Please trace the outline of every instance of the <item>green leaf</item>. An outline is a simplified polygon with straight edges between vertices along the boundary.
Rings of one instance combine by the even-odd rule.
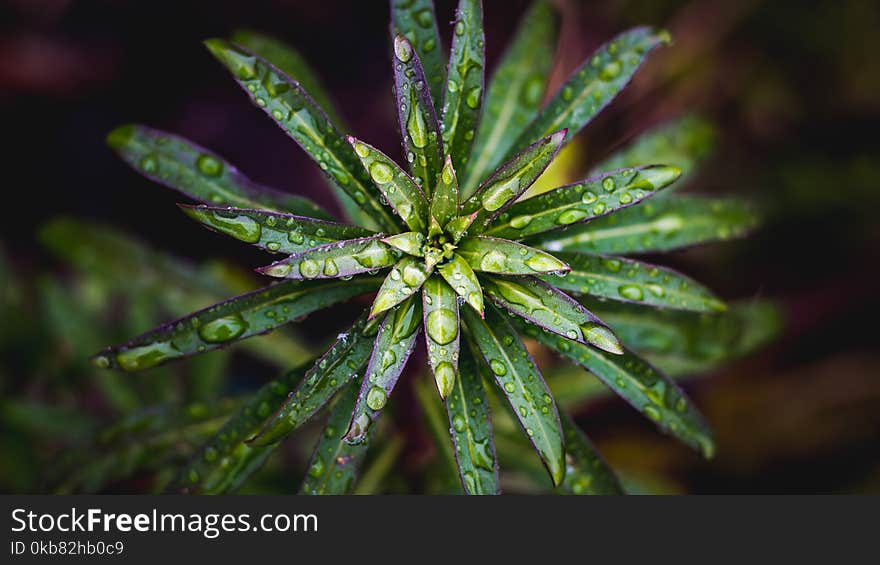
[[[408,255],[400,260],[386,277],[379,290],[371,308],[370,316],[373,317],[395,306],[408,298],[420,288],[430,273],[426,268],[424,262]]]
[[[458,371],[458,360],[460,348],[459,307],[456,292],[440,277],[435,275],[428,278],[422,292],[423,302],[424,322],[428,359],[440,396],[445,399],[452,390]]]
[[[199,451],[182,471],[170,489],[186,493],[219,494],[234,491],[263,464],[278,444],[255,446],[246,441],[257,433],[280,407],[286,398],[289,391],[297,386],[306,372],[306,368],[297,368],[262,386],[245,404]]]
[[[669,269],[630,259],[585,254],[576,252],[560,252],[556,255],[572,268],[562,276],[555,275],[540,277],[546,282],[562,290],[620,301],[673,309],[703,312],[723,312],[727,307],[705,287],[688,277]]]
[[[568,340],[595,347],[613,354],[622,354],[624,350],[619,340],[608,326],[576,301],[561,291],[544,282],[532,277],[510,277],[488,276],[481,279],[485,293],[499,306],[543,328]]]
[[[462,486],[466,494],[501,494],[489,403],[475,356],[468,347],[464,347],[460,361],[460,372],[451,392],[445,401],[449,424],[449,433],[455,447],[455,454]]]
[[[517,137],[536,114],[541,102],[553,64],[558,27],[558,18],[549,2],[535,1],[520,23],[513,39],[490,80],[485,99],[483,112],[462,186],[465,196],[469,196],[485,176],[499,165]]]
[[[412,231],[423,232],[427,229],[427,220],[429,205],[424,193],[415,180],[395,162],[383,153],[372,146],[349,136],[348,141],[352,146],[375,184],[380,190],[388,203]]]
[[[394,248],[406,254],[418,257],[424,257],[424,252],[425,236],[420,232],[407,232],[383,238],[382,237],[381,241]]]
[[[443,163],[441,129],[429,91],[425,86],[427,81],[419,58],[408,39],[398,34],[394,39],[394,62],[395,98],[406,159],[413,175],[426,194],[431,195]]]
[[[473,213],[468,215],[458,216],[449,221],[442,230],[452,237],[453,243],[456,244],[466,235],[468,230],[477,216],[478,212]]]
[[[713,152],[716,142],[717,133],[714,126],[709,121],[693,115],[686,115],[661,124],[638,135],[633,141],[593,167],[591,176],[602,172],[649,163],[663,163],[680,168],[685,176],[692,174],[701,163]],[[676,186],[683,186],[685,179],[683,178]]]
[[[528,336],[553,349],[590,371],[636,409],[650,419],[662,430],[701,452],[706,458],[711,458],[714,452],[714,444],[710,429],[692,403],[672,380],[631,352],[625,351],[619,355],[611,355],[569,340],[562,339],[534,325],[515,320],[517,327]]]
[[[573,137],[622,91],[650,52],[657,46],[669,43],[670,39],[666,31],[659,32],[645,27],[638,27],[623,33],[600,48],[572,74],[550,101],[511,146],[508,155],[537,139],[564,128],[567,129],[566,141]]]
[[[508,210],[504,220],[495,223],[486,230],[487,235],[512,239],[521,239],[541,233],[559,229],[609,214],[619,209],[635,205],[676,180],[680,174],[680,169],[661,165],[619,170],[555,189],[531,198],[513,204]]]
[[[211,39],[204,43],[218,60],[226,66],[240,86],[253,97],[255,104],[266,113],[316,161],[330,181],[354,200],[368,216],[372,217],[382,229],[397,231],[401,224],[382,204],[379,192],[373,184],[350,145],[346,143],[344,137],[322,109],[301,86],[259,57],[222,39]]]
[[[432,379],[416,378],[414,382],[413,390],[423,417],[425,426],[436,449],[438,463],[435,467],[438,477],[439,486],[435,487],[445,494],[459,492],[460,487],[459,470],[454,447],[449,438],[449,423],[443,409],[443,403],[436,392],[436,386]]]
[[[392,31],[394,35],[402,35],[413,45],[424,69],[436,113],[441,111],[444,89],[446,82],[446,71],[441,40],[438,30],[433,0],[390,0],[391,8]]]
[[[486,310],[486,319],[482,320],[469,309],[463,309],[463,316],[470,336],[488,364],[497,383],[510,404],[524,430],[543,461],[554,483],[558,485],[563,482],[565,471],[565,456],[561,426],[556,406],[539,370],[524,345],[506,319],[497,309],[491,307]]]
[[[347,424],[358,395],[358,386],[353,383],[341,393],[331,409],[329,417],[310,460],[308,470],[299,491],[300,494],[320,495],[340,495],[350,493],[370,443],[365,439],[361,444],[352,445],[342,440],[340,434]]]
[[[558,489],[566,493],[578,495],[612,495],[625,494],[613,471],[569,416],[562,412],[560,418],[565,436],[566,456],[566,470],[565,479]]]
[[[345,278],[391,266],[398,260],[399,252],[381,241],[382,235],[347,240],[321,245],[295,254],[256,270],[264,274],[275,277],[293,279],[324,279]]]
[[[444,95],[442,129],[445,152],[450,158],[455,167],[464,170],[468,161],[475,132],[480,120],[484,86],[484,71],[485,63],[482,0],[460,0],[457,8],[454,32],[448,67],[446,87]]]
[[[300,216],[269,211],[219,207],[179,205],[183,212],[212,230],[272,252],[294,254],[322,245],[339,241],[369,236],[373,233],[363,228]]]
[[[455,170],[452,163],[451,156],[447,156],[446,161],[439,177],[437,187],[432,199],[431,206],[431,215],[437,222],[439,226],[445,226],[457,215],[459,203],[459,188]]]
[[[241,29],[234,31],[231,37],[232,42],[243,47],[266,60],[299,84],[327,114],[332,121],[337,124],[343,124],[343,120],[318,74],[298,50],[271,36],[253,30]]]
[[[324,86],[323,82],[301,54],[292,47],[272,37],[250,30],[236,30],[232,36],[232,42],[242,46],[257,55],[263,58],[300,84],[300,85],[327,114],[331,122],[342,130],[347,130],[345,121],[338,111],[331,97]],[[336,184],[331,182],[330,186],[336,199],[340,204],[347,218],[357,224],[371,227],[376,224],[353,199]]]
[[[734,303],[723,315],[666,310],[647,310],[634,304],[602,302],[590,300],[586,305],[614,328],[621,340],[671,376],[702,374],[725,363],[752,353],[777,337],[783,326],[781,313],[774,303],[765,301]]]
[[[108,348],[93,357],[92,362],[100,368],[113,368],[129,371],[143,370],[168,361],[223,347],[237,341],[261,334],[333,304],[373,290],[378,284],[378,278],[366,277],[349,281],[310,282],[288,281],[232,298],[169,323],[134,338],[126,344]]]
[[[462,238],[456,251],[475,271],[499,274],[518,275],[533,275],[568,271],[569,267],[564,262],[545,252],[509,240],[482,236]]]
[[[209,204],[274,211],[327,219],[331,217],[316,204],[305,198],[284,193],[261,185],[249,179],[236,168],[216,154],[178,136],[141,125],[129,124],[114,129],[107,137],[107,144],[130,166],[149,179],[175,190],[192,199]]]
[[[330,401],[336,393],[357,376],[366,363],[372,349],[376,329],[375,325],[367,323],[366,315],[362,315],[353,325],[348,332],[341,334],[327,352],[311,366],[300,383],[288,396],[286,400],[272,419],[268,421],[251,442],[253,446],[262,446],[278,442],[311,418],[314,414]]]
[[[365,372],[345,436],[345,441],[354,444],[363,442],[384,408],[414,348],[419,332],[422,311],[420,301],[412,296],[388,314],[380,325],[371,356]]]
[[[499,167],[489,178],[485,180],[469,199],[461,205],[461,214],[467,216],[477,213],[472,223],[473,233],[478,234],[486,230],[502,212],[527,190],[553,160],[558,152],[565,135],[565,131],[560,131],[536,142]]]
[[[476,275],[471,267],[466,260],[456,253],[445,263],[437,267],[437,270],[455,292],[482,316],[484,311],[484,302],[481,287]]]
[[[584,225],[573,227],[564,232],[547,234],[537,238],[531,242],[551,252],[560,251],[581,251],[597,253],[622,254],[670,250],[708,242],[739,237],[756,227],[759,217],[746,203],[733,199],[719,199],[676,195],[660,199],[655,199],[602,218],[598,218]]]

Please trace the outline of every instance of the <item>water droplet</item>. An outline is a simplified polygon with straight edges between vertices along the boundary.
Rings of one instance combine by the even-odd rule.
[[[620,75],[622,69],[621,64],[617,61],[611,61],[605,65],[600,74],[600,79],[607,81],[613,80],[615,78]]]
[[[173,345],[167,342],[159,342],[151,344],[127,349],[117,354],[116,359],[122,369],[126,371],[131,371],[145,369],[156,365],[166,360],[177,357],[181,354]]]
[[[221,343],[229,341],[242,335],[247,330],[248,325],[240,315],[234,314],[213,320],[200,326],[198,331],[199,335],[205,342],[212,343]]]
[[[300,262],[299,267],[299,272],[303,278],[309,279],[317,277],[320,272],[320,268],[318,263],[314,260],[310,259],[305,259]]]
[[[594,202],[598,199],[597,195],[591,191],[585,191],[581,197],[581,202],[584,204],[590,204]]]
[[[278,251],[280,248],[280,244],[277,242],[270,242],[266,244],[267,249],[271,251]]]
[[[663,287],[657,284],[650,283],[645,285],[649,292],[655,296],[661,298],[665,295],[665,291]]]
[[[456,314],[451,310],[444,308],[439,308],[430,312],[426,318],[426,327],[428,335],[439,345],[445,345],[453,341],[458,336],[458,320]]]
[[[456,432],[461,433],[465,431],[466,427],[466,422],[464,417],[460,414],[455,414],[453,417],[453,428]]]
[[[463,21],[459,20],[456,24],[454,30],[455,28],[455,33],[458,37],[459,36],[463,35],[465,30],[465,25]]]
[[[323,274],[328,277],[334,277],[338,275],[338,267],[333,259],[326,259],[324,265]]]
[[[93,365],[99,368],[104,369],[108,368],[110,365],[110,360],[105,356],[101,355],[96,357],[92,361]]]
[[[507,372],[507,368],[506,364],[501,361],[493,358],[490,362],[490,367],[494,374],[500,376],[504,376]]]
[[[620,204],[628,204],[632,202],[633,198],[631,194],[627,192],[622,192],[618,197]]]
[[[627,284],[625,285],[621,285],[618,289],[619,294],[624,298],[630,300],[637,301],[641,301],[644,295],[641,286],[634,284]]]
[[[397,358],[395,352],[391,349],[387,349],[382,356],[382,361],[381,365],[383,371],[387,370],[390,367],[396,362]]]
[[[401,36],[396,36],[394,40],[394,49],[395,55],[400,62],[406,63],[411,59],[413,54],[411,44],[406,39]]]
[[[301,232],[297,231],[293,231],[288,233],[288,240],[295,245],[299,245],[303,244],[304,240],[304,236]]]
[[[369,147],[362,143],[358,142],[354,144],[355,151],[359,157],[366,158],[369,154]]]
[[[513,178],[497,181],[487,188],[481,200],[483,208],[490,212],[498,210],[513,198],[516,194],[519,188],[519,177],[513,177]]]
[[[481,87],[477,86],[469,91],[466,97],[465,101],[467,106],[473,109],[479,108],[481,101],[481,97],[482,91]]]
[[[370,388],[366,397],[366,403],[369,408],[373,410],[381,410],[387,402],[387,394],[383,388],[376,386]]]
[[[319,456],[315,456],[315,457],[309,469],[308,474],[313,478],[318,478],[322,476],[324,472],[325,468],[323,460]]]
[[[563,225],[575,223],[588,217],[588,213],[582,210],[578,209],[570,209],[563,212],[556,218],[556,222]]]
[[[521,215],[513,217],[510,221],[510,226],[516,229],[523,229],[532,221],[533,217],[530,215]]]
[[[528,79],[523,87],[521,94],[521,100],[524,105],[530,108],[536,108],[539,104],[542,98],[544,90],[544,78],[540,75],[534,75]]]
[[[563,100],[567,102],[572,100],[573,96],[573,90],[571,86],[565,86],[562,90],[561,92],[561,96]]]
[[[223,163],[213,156],[206,154],[201,154],[197,159],[197,168],[204,175],[212,177],[216,177],[222,174],[223,170]]]
[[[585,341],[593,345],[602,350],[617,354],[623,354],[624,351],[620,342],[610,329],[603,325],[594,322],[590,322],[580,326]]]
[[[262,228],[255,220],[245,215],[240,215],[233,217],[227,217],[216,213],[207,218],[209,225],[221,232],[247,243],[255,243],[259,242],[262,234]]]
[[[444,361],[437,365],[434,371],[435,379],[441,397],[445,398],[452,392],[455,380],[455,369],[451,363]]]
[[[565,264],[558,260],[553,256],[541,253],[537,253],[524,261],[528,267],[535,271],[544,273],[558,271],[565,268]]]
[[[616,187],[616,183],[612,177],[606,177],[602,183],[603,189],[607,192],[613,192]]]
[[[377,161],[370,165],[369,170],[371,176],[374,181],[380,184],[384,184],[392,180],[393,174],[391,167],[384,163]]]

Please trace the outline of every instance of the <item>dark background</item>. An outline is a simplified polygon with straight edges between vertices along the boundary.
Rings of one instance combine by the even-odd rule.
[[[656,435],[620,402],[601,403],[579,420],[614,464],[657,471],[677,490],[701,492],[880,492],[880,356],[878,352],[878,205],[880,201],[880,69],[880,5],[856,0],[805,2],[693,0],[558,2],[565,19],[555,85],[596,46],[630,25],[645,23],[670,28],[676,43],[652,60],[625,94],[582,133],[583,171],[633,134],[683,111],[697,111],[719,124],[720,147],[689,190],[741,195],[762,203],[768,215],[764,227],[750,239],[673,254],[662,262],[682,267],[727,299],[778,298],[788,319],[784,336],[763,352],[701,381],[691,389],[719,436],[719,457],[706,464]],[[355,135],[397,155],[387,37],[387,6],[381,0],[256,1],[7,0],[0,4],[0,122],[4,136],[2,245],[17,269],[29,273],[61,270],[35,239],[41,223],[60,214],[92,219],[124,229],[161,248],[192,259],[221,256],[254,268],[263,261],[257,253],[196,227],[172,205],[179,199],[134,174],[104,146],[104,135],[119,123],[137,122],[179,133],[226,156],[253,178],[333,206],[316,166],[273,124],[252,106],[199,42],[244,27],[271,33],[299,48],[320,73]],[[492,68],[527,2],[488,0],[486,4],[487,50]],[[455,2],[437,1],[439,22],[451,21]]]

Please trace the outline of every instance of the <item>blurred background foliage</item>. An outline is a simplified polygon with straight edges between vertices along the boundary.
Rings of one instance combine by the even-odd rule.
[[[202,441],[210,437],[258,386],[321,350],[357,308],[344,306],[282,332],[252,339],[220,352],[130,376],[91,369],[87,355],[171,318],[258,285],[248,268],[259,265],[259,255],[196,227],[173,206],[175,196],[132,174],[102,143],[107,132],[119,123],[139,121],[182,134],[233,159],[256,179],[333,206],[319,173],[279,130],[248,106],[199,42],[246,26],[274,34],[299,48],[320,72],[355,134],[392,153],[396,150],[384,2],[337,0],[319,3],[277,0],[195,2],[94,0],[8,0],[0,6],[0,115],[11,134],[6,148],[8,205],[0,250],[0,480],[2,492],[151,492],[161,490]],[[634,492],[880,492],[880,355],[877,350],[879,225],[871,219],[880,200],[880,69],[878,63],[880,5],[854,0],[834,2],[687,0],[559,0],[564,24],[554,85],[601,42],[628,26],[645,23],[669,27],[676,43],[652,59],[631,87],[576,140],[535,190],[548,189],[610,165],[607,157],[646,129],[663,132],[672,119],[690,120],[689,137],[657,135],[653,144],[630,146],[629,158],[660,160],[676,147],[687,147],[686,179],[677,190],[743,196],[763,206],[765,222],[749,239],[679,251],[662,259],[710,286],[733,305],[729,314],[714,318],[663,312],[634,322],[629,308],[607,303],[594,306],[607,321],[630,320],[623,339],[684,383],[717,433],[718,455],[707,463],[658,433],[590,376],[535,348],[554,393]],[[454,492],[443,410],[425,379],[408,379],[367,458],[356,492]],[[499,407],[496,429],[506,492],[538,492],[549,487],[541,465]],[[242,490],[246,492],[295,492],[320,429],[319,424],[299,431]],[[496,61],[527,2],[486,0],[488,58]],[[452,19],[453,1],[437,1],[441,21]]]

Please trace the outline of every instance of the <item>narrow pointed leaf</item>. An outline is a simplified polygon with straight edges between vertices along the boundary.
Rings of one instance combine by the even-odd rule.
[[[591,176],[607,171],[649,163],[662,163],[680,168],[685,176],[692,174],[697,168],[713,151],[716,143],[717,133],[713,124],[702,118],[692,115],[685,115],[654,127],[638,135],[634,140],[593,167]],[[675,187],[684,186],[686,178],[682,178]]]
[[[429,273],[425,266],[424,262],[412,256],[404,256],[392,269],[390,273],[385,278],[372,305],[370,316],[373,317],[395,306],[410,297],[419,289],[428,277]]]
[[[439,226],[445,226],[457,215],[459,203],[459,188],[455,170],[452,163],[451,157],[447,156],[446,161],[440,175],[436,189],[431,202],[431,214]]]
[[[234,31],[231,37],[232,42],[245,48],[261,57],[298,83],[327,114],[334,123],[342,125],[344,121],[318,74],[298,50],[274,37],[252,30],[243,29]]]
[[[534,143],[503,164],[487,179],[480,186],[469,199],[461,205],[461,215],[477,214],[473,222],[471,230],[474,234],[483,233],[501,213],[526,191],[552,161],[558,152],[565,135],[565,131],[560,131]]]
[[[474,136],[479,123],[484,89],[485,62],[482,0],[460,0],[457,8],[454,32],[447,72],[447,79],[443,107],[442,129],[445,152],[451,159],[455,167],[464,171],[469,158]]]
[[[537,113],[544,93],[553,63],[559,21],[549,2],[539,0],[534,3],[523,18],[510,45],[504,54],[489,83],[484,103],[483,114],[473,146],[471,156],[461,185],[465,196],[469,196],[482,180],[500,164],[515,140]]]
[[[390,158],[375,148],[354,138],[349,136],[348,141],[354,148],[364,167],[389,204],[410,229],[419,232],[424,232],[427,226],[427,221],[429,205],[424,192],[410,175],[401,168]]]
[[[468,309],[463,309],[463,316],[470,336],[490,368],[495,379],[533,445],[538,452],[555,484],[559,485],[563,480],[565,472],[563,437],[557,408],[536,364],[504,315],[491,306],[486,312],[486,319],[482,320],[473,312]]]
[[[340,393],[330,412],[329,417],[311,457],[307,473],[298,493],[312,495],[341,495],[350,493],[358,474],[369,446],[367,439],[355,446],[343,441],[339,433],[345,428],[357,398],[358,390],[357,383],[353,383]]]
[[[518,275],[534,275],[569,271],[569,266],[557,258],[543,251],[510,240],[480,236],[466,238],[460,241],[456,253],[466,260],[475,271],[499,274]]]
[[[433,275],[425,282],[422,294],[424,319],[428,360],[441,398],[446,398],[452,390],[457,377],[460,346],[460,331],[458,299],[454,290],[439,276]]]
[[[393,389],[414,349],[421,322],[421,304],[417,297],[412,296],[387,315],[380,325],[354,408],[350,415],[345,441],[354,444],[363,442],[372,426],[381,413],[391,395]]]
[[[168,361],[197,354],[226,346],[236,341],[259,335],[333,304],[373,290],[380,284],[373,276],[349,281],[319,281],[311,282],[287,281],[232,298],[169,323],[134,338],[126,344],[108,348],[93,357],[92,361],[97,367],[136,371],[146,369]]]
[[[391,266],[396,262],[401,253],[381,241],[381,234],[369,237],[347,240],[326,244],[303,251],[265,267],[259,268],[258,272],[279,278],[300,279],[327,279],[348,277]]]
[[[443,100],[443,94],[446,81],[446,72],[444,56],[433,1],[429,0],[389,0],[391,7],[392,35],[402,35],[412,44],[420,59],[425,72],[436,113],[441,111]]]
[[[593,373],[620,396],[652,421],[662,430],[701,452],[705,457],[710,458],[714,452],[714,444],[710,429],[693,404],[673,381],[667,376],[629,351],[619,355],[614,355],[563,339],[543,329],[525,322],[513,321],[523,333],[567,357]]]
[[[556,189],[514,204],[508,209],[506,219],[495,223],[486,230],[486,235],[511,239],[521,239],[538,234],[563,228],[609,214],[619,209],[634,205],[651,196],[677,179],[681,171],[677,167],[661,166],[651,166],[632,169],[625,169],[605,174]]]
[[[298,83],[259,57],[222,39],[211,39],[204,43],[218,60],[226,66],[240,86],[253,97],[255,104],[265,112],[315,160],[324,172],[330,182],[353,199],[382,229],[397,230],[401,224],[381,202],[379,193],[351,147],[324,111]]]
[[[430,197],[443,163],[441,129],[427,84],[427,80],[418,56],[411,44],[405,37],[398,35],[394,37],[394,58],[395,98],[404,150],[410,170],[426,194]]]
[[[455,449],[455,456],[464,493],[474,495],[501,494],[492,423],[492,419],[488,399],[476,360],[469,347],[464,347],[460,360],[460,372],[452,390],[445,402],[449,425],[449,430]]]
[[[311,418],[314,414],[329,402],[344,386],[358,375],[366,363],[372,349],[376,328],[366,320],[365,314],[345,333],[340,335],[328,351],[310,367],[301,381],[289,394],[280,408],[251,441],[254,446],[267,445],[278,442]]]
[[[560,417],[565,436],[566,456],[566,470],[565,479],[558,489],[566,493],[578,495],[614,495],[625,494],[618,479],[612,470],[587,438],[567,414],[563,412]]]
[[[140,125],[131,124],[118,127],[107,136],[107,143],[120,157],[141,174],[194,200],[208,204],[260,209],[328,219],[330,215],[308,199],[269,188],[251,180],[232,165],[216,154],[181,137]]]
[[[733,199],[719,199],[690,196],[671,196],[655,199],[579,226],[573,227],[564,232],[552,233],[537,237],[530,243],[552,252],[561,250],[599,253],[618,254],[664,251],[715,241],[740,237],[756,227],[758,222],[758,216],[746,203]]]
[[[644,27],[638,27],[623,33],[601,47],[572,74],[550,101],[517,139],[508,155],[536,139],[562,129],[567,128],[566,140],[571,139],[623,90],[650,52],[656,47],[670,42],[669,33]]]
[[[476,275],[468,262],[456,253],[452,258],[445,263],[437,267],[437,270],[455,292],[482,316],[484,311],[484,301],[480,284]]]
[[[620,301],[673,309],[701,312],[723,312],[726,306],[704,286],[690,278],[669,269],[630,259],[586,254],[577,252],[558,252],[558,258],[565,261],[572,269],[563,276],[552,275],[540,277],[546,282],[562,290]]]
[[[444,231],[452,237],[454,243],[458,243],[462,237],[466,236],[470,227],[476,218],[478,213],[477,211],[471,214],[458,216],[449,221],[444,228]]]
[[[505,277],[493,276],[481,278],[485,293],[499,306],[549,331],[572,341],[590,345],[613,354],[621,354],[625,351],[619,340],[608,326],[580,304],[561,291],[533,277]]]
[[[182,471],[170,490],[188,493],[219,494],[234,491],[264,463],[278,445],[252,446],[245,441],[254,435],[276,411],[284,401],[288,392],[301,381],[306,370],[303,366],[293,370],[261,387],[246,403],[199,451]]]
[[[339,241],[369,236],[373,233],[364,228],[295,215],[258,210],[219,207],[179,205],[183,212],[212,230],[272,252],[293,254],[322,245]]]
[[[383,238],[382,237],[381,241],[403,253],[417,257],[424,257],[424,250],[425,238],[423,234],[419,232],[407,232]]]

